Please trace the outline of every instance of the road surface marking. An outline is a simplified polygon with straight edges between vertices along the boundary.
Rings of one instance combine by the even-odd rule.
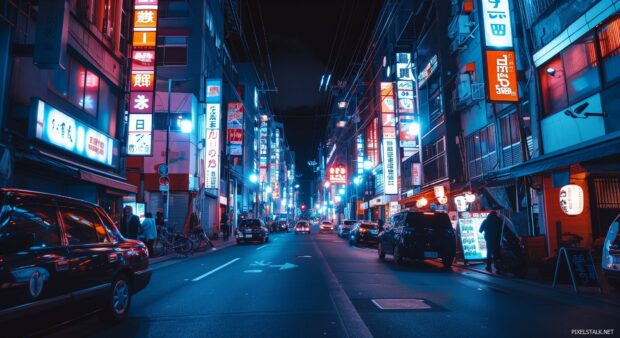
[[[252,265],[251,263],[250,266],[267,266],[271,265],[271,262],[266,262],[263,260],[259,261],[255,261]]]
[[[310,258],[313,256],[309,255],[299,255],[296,257],[301,258]]]
[[[279,239],[277,238],[273,239],[271,240],[274,241],[275,241]]]
[[[236,258],[232,260],[210,271],[193,279],[192,281],[195,282],[200,280],[216,272],[233,263],[239,260],[241,258]]]
[[[245,270],[244,273],[260,273],[264,270],[256,269],[252,269],[254,270]]]
[[[276,267],[280,269],[278,270],[284,270],[296,268],[299,266],[291,263],[286,262],[285,264],[281,265],[270,265],[270,267]]]
[[[255,250],[258,250],[262,249],[268,245],[264,245],[259,247]]]

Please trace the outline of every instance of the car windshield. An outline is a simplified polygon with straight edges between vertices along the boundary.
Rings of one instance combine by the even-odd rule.
[[[260,220],[250,219],[252,220],[243,220],[240,225],[239,227],[254,228],[260,228],[261,226]]]
[[[450,219],[448,215],[444,213],[430,213],[414,212],[408,214],[406,220],[407,226],[411,227],[420,228],[451,229],[451,224]]]
[[[374,229],[378,226],[376,224],[368,223],[364,223],[360,225],[361,228],[370,229]]]
[[[342,223],[346,226],[349,226],[355,224],[355,221],[346,220]]]
[[[300,222],[296,225],[299,226],[307,226],[309,225],[305,222]]]
[[[323,222],[321,223],[323,224],[331,224],[331,222],[325,221]]]

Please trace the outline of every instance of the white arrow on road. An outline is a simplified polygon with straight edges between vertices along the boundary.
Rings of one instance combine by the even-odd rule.
[[[270,266],[271,264],[271,262],[266,262],[263,260],[259,261],[255,261],[252,265],[251,263],[250,266]]]
[[[279,270],[284,270],[296,268],[299,266],[291,263],[286,262],[285,264],[281,265],[270,265],[270,267],[278,268],[279,266]]]

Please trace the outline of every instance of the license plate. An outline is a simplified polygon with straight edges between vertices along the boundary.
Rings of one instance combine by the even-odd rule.
[[[246,233],[245,238],[251,238],[254,236],[251,234],[247,234]]]
[[[377,234],[377,230],[371,230],[370,233],[373,234]]]
[[[438,257],[438,253],[435,251],[425,251],[424,254],[424,258],[436,258]]]

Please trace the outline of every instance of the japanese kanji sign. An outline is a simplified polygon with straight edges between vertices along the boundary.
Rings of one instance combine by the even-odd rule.
[[[332,184],[347,184],[347,171],[346,166],[342,165],[333,165],[333,166],[329,168],[329,182]]]
[[[220,182],[220,146],[221,92],[221,80],[207,80],[207,98],[206,113],[206,133],[205,156],[205,188],[210,189],[215,189],[219,190]]]
[[[128,139],[127,156],[151,156],[152,150],[152,114],[154,105],[156,46],[156,37],[158,17],[158,0],[134,0],[133,31],[130,88]]]
[[[494,51],[488,50],[486,52],[487,64],[487,81],[489,89],[489,100],[495,102],[503,102],[510,101],[514,102],[518,101],[518,89],[516,63],[514,51]]]
[[[86,124],[64,113],[43,101],[39,100],[34,104],[37,110],[37,115],[35,131],[35,137],[42,141],[65,150],[75,155],[79,156],[110,166],[115,166],[118,158],[118,145],[114,139],[92,128]]]
[[[485,46],[488,48],[512,48],[513,46],[511,24],[511,17],[509,0],[482,0],[482,13],[484,26],[485,42]]]

